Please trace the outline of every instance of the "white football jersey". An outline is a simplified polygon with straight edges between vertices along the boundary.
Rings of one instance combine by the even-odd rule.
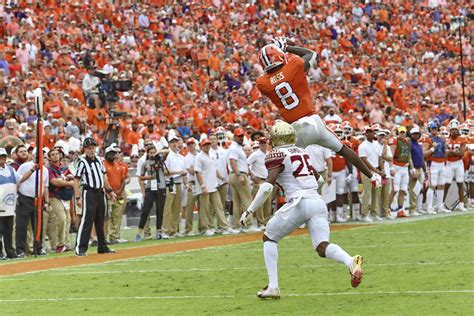
[[[268,170],[282,166],[284,167],[284,170],[278,175],[277,182],[283,189],[287,198],[317,194],[318,184],[314,175],[313,169],[310,163],[310,156],[304,149],[294,146],[288,147],[276,148],[266,155],[265,164]]]

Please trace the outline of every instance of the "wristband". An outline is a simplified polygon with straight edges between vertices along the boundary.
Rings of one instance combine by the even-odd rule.
[[[74,199],[78,200],[82,198],[81,197],[77,197]]]
[[[106,193],[110,193],[113,192],[113,189],[106,189]]]

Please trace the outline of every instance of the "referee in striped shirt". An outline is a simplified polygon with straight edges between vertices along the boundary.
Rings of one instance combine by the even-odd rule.
[[[93,224],[95,225],[98,241],[98,254],[111,253],[116,253],[107,247],[104,234],[104,222],[106,210],[106,200],[105,191],[111,200],[115,200],[116,196],[107,180],[105,168],[102,161],[96,157],[95,152],[97,144],[94,138],[89,137],[84,140],[83,145],[85,156],[80,158],[77,167],[75,175],[74,188],[77,206],[82,209],[82,215],[78,229],[75,252],[77,256],[86,256],[86,254]],[[82,195],[81,192],[81,185],[82,187]]]

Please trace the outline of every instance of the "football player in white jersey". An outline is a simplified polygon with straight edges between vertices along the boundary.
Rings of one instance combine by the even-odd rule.
[[[310,158],[307,152],[303,149],[295,146],[296,140],[296,132],[291,125],[283,121],[277,121],[271,130],[270,135],[274,150],[267,154],[265,163],[269,173],[267,179],[261,186],[250,206],[241,216],[240,221],[245,224],[248,216],[261,206],[270,195],[276,181],[283,189],[288,202],[278,210],[268,223],[263,236],[264,246],[264,256],[269,278],[269,285],[257,293],[258,298],[280,298],[280,293],[278,282],[277,262],[278,258],[278,242],[304,223],[308,228],[313,247],[320,256],[333,259],[346,265],[350,271],[352,287],[356,287],[360,284],[362,277],[362,257],[358,255],[352,257],[336,244],[329,243],[330,231],[328,221],[328,211],[325,203],[317,191],[319,175],[315,174],[310,164]]]

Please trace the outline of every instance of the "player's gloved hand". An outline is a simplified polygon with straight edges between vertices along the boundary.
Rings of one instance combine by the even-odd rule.
[[[317,178],[318,187],[320,187],[321,188],[326,182],[323,176],[319,175],[318,180]]]
[[[240,224],[245,227],[247,226],[247,220],[248,218],[251,214],[252,213],[248,211],[244,211],[241,216],[240,219]]]
[[[370,179],[371,182],[373,187],[376,189],[377,189],[381,188],[382,184],[382,179],[380,175],[376,173],[373,173],[372,177]]]
[[[351,174],[349,174],[345,179],[346,184],[349,185],[353,182],[353,175]]]
[[[287,45],[287,38],[285,37],[276,37],[272,39],[272,44],[276,46],[282,50],[282,51],[286,52]]]

